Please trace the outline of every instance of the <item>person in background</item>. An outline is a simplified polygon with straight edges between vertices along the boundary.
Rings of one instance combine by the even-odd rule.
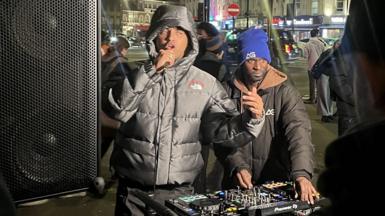
[[[192,16],[185,6],[162,5],[157,8],[152,18],[146,37],[146,43],[150,58],[140,67],[133,70],[127,68],[119,67],[110,74],[102,89],[103,109],[109,116],[121,121],[111,158],[111,163],[114,168],[119,179],[116,201],[115,215],[144,215],[148,212],[144,203],[135,196],[135,190],[150,194],[155,201],[161,204],[166,200],[193,193],[192,184],[203,167],[203,160],[201,154],[201,144],[207,144],[211,143],[215,146],[234,147],[241,146],[248,143],[253,137],[257,137],[264,122],[264,115],[261,111],[262,102],[256,94],[251,94],[249,98],[244,101],[249,104],[245,113],[239,114],[220,83],[214,77],[192,65],[198,52],[198,42],[193,26]]]
[[[101,55],[102,57],[108,53],[108,50],[110,46],[110,39],[106,32],[104,31],[102,31],[101,34],[101,48],[100,46]]]
[[[325,48],[326,44],[319,36],[318,38],[319,30],[317,29],[312,29],[310,32],[310,36],[311,36],[308,43],[306,43],[303,49],[303,56],[306,60],[307,58],[308,66],[309,88],[309,100],[303,101],[306,103],[311,104],[315,104],[316,102],[317,97],[316,86],[316,81],[313,77],[311,73],[311,69],[322,53],[322,52],[326,50]]]
[[[383,150],[385,127],[385,41],[383,35],[385,28],[382,18],[385,10],[385,1],[352,0],[341,44],[339,49],[343,59],[352,66],[351,71],[353,78],[353,92],[358,121],[359,123],[348,131],[345,135],[339,138],[328,146],[325,153],[325,171],[319,176],[318,187],[323,196],[330,198],[332,204],[330,208],[324,211],[325,215],[382,215],[384,187],[377,184],[384,180],[380,173],[383,168]]]
[[[231,188],[238,184],[243,188],[250,188],[255,184],[260,184],[270,181],[294,181],[301,200],[313,203],[317,193],[311,182],[313,174],[313,154],[314,150],[311,140],[311,125],[303,102],[297,90],[287,82],[287,76],[281,72],[269,65],[271,58],[268,46],[268,35],[261,29],[251,28],[241,34],[238,40],[241,57],[241,63],[232,80],[225,83],[225,88],[230,96],[237,104],[238,110],[242,113],[250,104],[245,100],[249,98],[251,94],[256,94],[261,97],[264,105],[261,110],[265,115],[265,121],[261,133],[246,146],[236,149],[216,149],[217,156],[224,166],[225,173],[223,181],[224,188]]]
[[[105,55],[101,57],[102,67],[101,72],[102,84],[107,81],[109,75],[114,72],[118,71],[122,68],[128,71],[130,67],[127,61],[126,57],[129,47],[129,43],[126,38],[122,36],[118,36],[116,41],[111,44],[108,49]],[[102,156],[106,153],[108,149],[115,137],[116,131],[120,127],[120,122],[109,117],[101,110],[101,123],[102,127],[101,132],[102,139],[101,150],[101,154]]]
[[[200,51],[201,55],[195,61],[194,65],[200,69],[207,72],[218,79],[221,83],[224,80],[227,73],[225,65],[223,63],[223,57],[224,53],[223,48],[223,40],[220,34],[212,24],[203,22],[197,26],[198,39],[199,37]]]
[[[199,50],[196,60],[200,58],[200,56],[204,54],[206,51],[206,41],[214,37],[219,35],[219,31],[211,24],[207,22],[201,22],[201,23],[197,25],[196,29],[198,42],[199,46]]]
[[[330,93],[331,98],[336,101],[337,112],[336,112],[338,119],[338,135],[341,136],[346,133],[347,130],[352,127],[357,123],[357,116],[355,110],[355,103],[353,95],[353,83],[352,64],[350,64],[348,60],[344,59],[340,49],[339,48],[340,42],[338,39],[334,44],[332,49],[327,53],[325,57],[321,59],[321,57],[313,67],[312,71],[314,76],[316,74],[323,74],[329,77]]]
[[[323,122],[330,122],[334,120],[332,106],[332,100],[330,96],[329,77],[321,73],[320,77],[316,80],[312,75],[312,70],[314,66],[317,61],[322,55],[327,56],[329,52],[327,49],[327,44],[322,38],[318,37],[318,29],[313,29],[311,32],[311,37],[309,41],[304,48],[304,55],[308,60],[309,72],[310,94],[310,100],[304,103],[310,103],[317,102],[317,107],[318,113],[322,115],[321,120]],[[312,99],[314,92],[316,96],[316,100]],[[313,85],[315,80],[316,87]]]

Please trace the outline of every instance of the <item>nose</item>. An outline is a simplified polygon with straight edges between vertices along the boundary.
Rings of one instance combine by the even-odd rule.
[[[168,37],[167,37],[169,41],[171,41],[175,39],[176,35],[176,29],[172,28],[171,28],[168,33]]]
[[[260,61],[259,60],[255,60],[253,68],[256,70],[259,70],[260,68]]]

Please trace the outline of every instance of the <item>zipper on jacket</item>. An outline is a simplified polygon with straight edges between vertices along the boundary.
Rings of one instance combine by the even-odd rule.
[[[160,143],[160,127],[162,120],[162,118],[160,110],[161,110],[160,106],[160,102],[162,91],[161,91],[162,89],[160,89],[158,99],[158,121],[156,133],[156,139],[154,145],[155,155],[154,168],[153,187],[153,191],[157,190],[156,189],[157,176],[158,166],[159,155]],[[161,82],[163,82],[162,80]],[[159,87],[161,88],[161,86]]]

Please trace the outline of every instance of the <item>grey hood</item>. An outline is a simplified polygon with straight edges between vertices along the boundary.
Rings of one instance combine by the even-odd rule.
[[[199,49],[198,41],[195,32],[193,28],[194,22],[193,22],[191,13],[187,9],[186,7],[181,6],[165,5],[161,5],[156,11],[151,20],[150,28],[147,33],[146,38],[146,46],[149,53],[150,58],[153,59],[158,55],[155,44],[155,40],[157,36],[163,29],[177,26],[182,28],[186,31],[189,42],[188,50],[184,58],[181,59],[176,62],[173,67],[182,67],[186,69],[191,66],[195,59],[198,53]]]

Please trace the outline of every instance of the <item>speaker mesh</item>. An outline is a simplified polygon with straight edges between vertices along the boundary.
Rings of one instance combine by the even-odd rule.
[[[25,200],[78,189],[86,188],[97,173],[97,25],[97,0],[62,0],[58,1],[48,0],[1,0],[0,5],[0,71],[1,75],[0,88],[0,168],[15,200]]]

